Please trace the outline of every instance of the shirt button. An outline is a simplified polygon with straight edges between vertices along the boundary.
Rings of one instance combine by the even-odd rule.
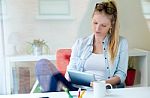
[[[106,68],[109,69],[109,67]]]
[[[105,51],[105,48],[104,49]]]
[[[110,78],[109,76],[108,79]]]
[[[105,59],[107,59],[106,57]]]
[[[102,42],[103,44],[105,43],[103,42]]]

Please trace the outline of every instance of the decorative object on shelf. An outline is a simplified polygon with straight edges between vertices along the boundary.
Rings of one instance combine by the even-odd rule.
[[[30,93],[30,71],[29,67],[18,67],[19,81],[17,82],[19,82],[18,86],[19,84],[19,88],[18,91],[19,89],[18,93],[22,94],[20,93]]]
[[[125,82],[127,87],[128,86],[132,86],[134,83],[136,73],[136,69],[134,68],[135,64],[135,57],[133,56],[131,57],[129,57],[128,65],[127,76]]]
[[[47,54],[48,52],[48,50],[49,48],[45,41],[46,40],[42,40],[38,39],[39,40],[33,40],[33,42],[28,42],[31,46],[31,48],[33,55],[37,55],[35,56],[39,55],[43,55],[45,50]]]

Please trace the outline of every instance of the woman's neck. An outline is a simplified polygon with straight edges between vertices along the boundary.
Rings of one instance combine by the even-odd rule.
[[[94,53],[98,54],[103,53],[103,48],[102,44],[104,37],[94,37],[93,48],[93,53]]]
[[[96,44],[102,43],[105,37],[99,37],[95,36],[94,41],[95,45]]]

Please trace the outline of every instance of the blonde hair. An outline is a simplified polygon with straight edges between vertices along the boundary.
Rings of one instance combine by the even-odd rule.
[[[111,32],[110,36],[110,40],[108,48],[109,52],[111,57],[110,57],[112,64],[114,61],[118,51],[119,41],[119,23],[117,15],[119,14],[116,14],[116,18],[114,22],[114,24],[112,24],[112,30],[109,32]],[[117,9],[115,1],[111,1],[115,6]]]
[[[116,13],[111,15],[107,13],[103,10],[100,11],[95,8],[94,11],[93,15],[96,13],[94,12],[98,12],[103,13],[108,16],[111,16],[112,29],[111,27],[109,31],[110,35],[110,38],[108,47],[108,51],[110,54],[110,59],[113,64],[114,61],[118,51],[119,41],[119,24],[117,15],[119,14]],[[112,3],[115,8],[117,12],[117,9],[116,4],[114,0],[110,0],[110,1],[105,2],[107,1],[101,3],[106,3],[111,2],[111,5]]]
[[[119,30],[118,19],[117,19],[114,25],[114,28],[113,26],[110,34],[110,39],[109,43],[108,48],[110,54],[110,58],[112,62],[113,63],[118,51],[119,41]]]

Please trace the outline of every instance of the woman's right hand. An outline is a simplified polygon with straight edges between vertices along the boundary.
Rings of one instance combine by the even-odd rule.
[[[93,82],[94,81],[90,82],[90,87],[93,87]]]
[[[67,71],[66,70],[65,77],[68,81],[72,81],[71,80]]]

